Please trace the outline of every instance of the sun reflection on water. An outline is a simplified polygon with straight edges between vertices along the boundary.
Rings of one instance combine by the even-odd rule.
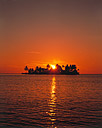
[[[55,77],[52,78],[51,91],[51,96],[49,102],[49,110],[48,115],[49,113],[49,119],[51,122],[51,126],[55,128],[58,128],[56,127],[55,127],[56,115],[56,90],[55,92],[56,86],[56,82]]]

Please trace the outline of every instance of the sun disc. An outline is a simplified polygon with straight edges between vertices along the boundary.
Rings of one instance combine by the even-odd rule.
[[[55,65],[51,65],[52,69],[55,69],[57,67]]]

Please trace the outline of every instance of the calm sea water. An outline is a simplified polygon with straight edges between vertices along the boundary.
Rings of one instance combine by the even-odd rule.
[[[102,75],[79,75],[75,76],[65,75],[16,75],[10,74],[12,75],[8,75],[4,74],[6,75],[0,75],[0,128],[41,128],[48,128],[46,127],[53,128],[102,128]]]

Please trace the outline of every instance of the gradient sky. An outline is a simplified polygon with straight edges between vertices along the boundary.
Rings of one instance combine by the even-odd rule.
[[[25,64],[29,67],[34,67],[38,65],[42,66],[42,67],[49,63],[49,64],[53,64],[57,63],[61,64],[76,64],[79,69],[80,69],[80,73],[97,73],[102,73],[102,0],[0,0],[0,73],[19,73],[24,71]]]

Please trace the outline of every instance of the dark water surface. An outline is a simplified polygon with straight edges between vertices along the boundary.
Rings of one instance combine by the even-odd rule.
[[[12,75],[8,75],[4,74],[6,75],[0,75],[0,128],[37,128],[35,127],[42,128],[50,127],[59,128],[102,128],[102,75],[79,75],[75,76],[65,75],[17,75],[10,74]]]

